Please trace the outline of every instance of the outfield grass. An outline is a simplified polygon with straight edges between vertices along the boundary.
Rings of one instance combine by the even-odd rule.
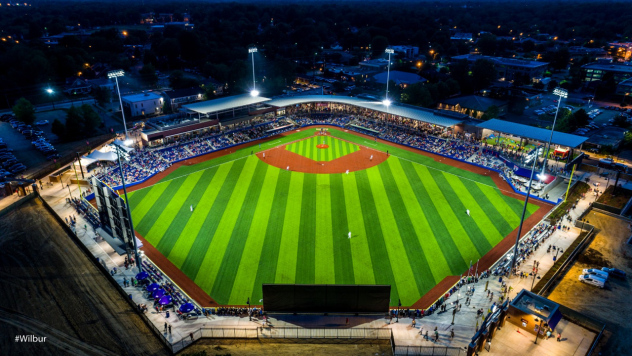
[[[256,301],[261,300],[261,283],[391,284],[392,288],[391,304],[411,305],[446,276],[461,274],[518,225],[522,201],[502,194],[490,178],[438,162],[428,157],[366,139],[338,130],[330,130],[332,136],[391,153],[389,160],[371,168],[347,174],[309,174],[282,170],[267,164],[249,153],[304,139],[314,134],[314,129],[308,129],[261,145],[238,150],[226,156],[192,166],[183,166],[157,184],[131,193],[130,201],[137,231],[220,304],[244,304],[247,298]],[[527,215],[537,210],[537,206],[529,205]],[[469,208],[471,217],[465,213]]]
[[[358,145],[337,139],[337,138],[330,136],[316,136],[287,145],[285,149],[315,161],[331,161],[357,151],[360,149]],[[328,148],[317,148],[321,144],[325,144],[329,146]]]

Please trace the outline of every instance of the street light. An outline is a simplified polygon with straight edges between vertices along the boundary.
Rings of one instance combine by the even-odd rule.
[[[51,103],[53,107],[53,110],[55,110],[54,102],[53,99],[52,94],[54,93],[53,89],[49,88],[47,88],[46,91],[51,97]]]
[[[391,102],[388,97],[388,93],[390,91],[388,90],[390,78],[390,74],[391,54],[393,54],[395,50],[391,48],[387,48],[385,51],[388,55],[387,78],[386,85],[385,101],[384,99],[383,104],[387,106],[388,107],[391,103]]]
[[[559,96],[558,104],[552,127],[550,136],[549,140],[547,144],[547,150],[545,155],[541,173],[540,178],[541,179],[544,177],[547,161],[548,156],[553,135],[557,117],[559,112],[560,105],[563,98],[568,98],[568,91],[560,88],[556,88],[552,94]]]
[[[256,90],[255,74],[254,59],[254,53],[257,53],[258,51],[259,50],[255,47],[251,47],[248,49],[248,53],[252,55],[252,60],[253,80],[253,89],[250,93],[251,96],[256,97],[259,95],[259,91]]]
[[[125,137],[127,140],[128,136],[127,129],[125,119],[123,106],[117,77],[123,77],[125,74],[123,70],[112,70],[107,73],[110,79],[114,78],[116,83],[117,91],[119,98],[120,105],[123,122],[124,123]]]
[[[130,229],[132,234],[133,245],[136,262],[139,272],[142,272],[142,265],[139,257],[139,253],[136,239],[135,232],[132,220],[131,211],[127,194],[123,169],[121,162],[120,150],[123,148],[116,144],[113,144],[114,148],[116,149],[118,161],[120,175],[124,193],[127,213],[130,225]],[[126,144],[133,140],[125,140],[124,144],[128,145]]]

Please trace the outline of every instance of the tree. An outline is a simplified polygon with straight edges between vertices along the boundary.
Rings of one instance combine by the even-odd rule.
[[[419,83],[415,83],[406,87],[403,92],[401,96],[401,100],[403,103],[420,106],[427,107],[432,106],[433,102],[431,95],[427,88],[423,84]]]
[[[489,60],[485,59],[478,59],[472,66],[472,78],[474,82],[474,86],[476,90],[480,90],[485,88],[489,86],[492,81],[496,79],[496,70],[494,66],[494,63]]]
[[[481,119],[483,120],[487,120],[491,119],[499,117],[498,116],[499,110],[497,106],[493,105],[491,105],[482,116]]]
[[[548,85],[547,89],[549,90],[553,90],[558,87],[558,82],[554,80],[551,80]]]
[[[379,56],[384,53],[389,44],[389,42],[387,38],[383,36],[375,36],[372,41],[371,46],[372,51],[374,56]]]
[[[559,71],[565,69],[568,65],[570,61],[570,54],[568,49],[566,47],[554,52],[550,64],[553,68],[555,70]]]
[[[96,99],[99,105],[103,106],[106,104],[111,102],[111,100],[112,94],[110,89],[101,87],[97,87],[94,92],[95,99]]]
[[[158,77],[156,73],[156,68],[150,63],[143,65],[143,67],[139,70],[140,79],[145,83],[150,86],[155,86],[158,80]]]
[[[12,109],[17,119],[29,125],[33,123],[36,117],[35,114],[35,109],[31,102],[24,98],[20,98]]]
[[[57,119],[55,119],[52,124],[51,129],[52,133],[54,134],[58,137],[63,140],[66,136],[66,130],[65,126],[62,122]]]
[[[335,81],[332,86],[334,92],[339,92],[344,91],[344,90],[346,86],[343,82],[339,81]]]
[[[589,121],[591,120],[588,114],[585,110],[586,109],[580,109],[574,113],[575,119],[578,125],[578,126],[582,127],[588,125]]]
[[[81,115],[81,110],[75,106],[71,106],[68,110],[66,118],[66,125],[65,123],[66,130],[66,134],[64,138],[67,141],[73,141],[79,139],[84,131],[83,124],[83,119]]]
[[[83,125],[83,133],[82,131],[84,137],[89,137],[94,136],[96,132],[95,132],[97,128],[102,124],[102,120],[98,113],[93,109],[91,105],[85,104],[80,107],[80,108]]]
[[[485,33],[479,39],[476,44],[480,52],[485,55],[494,55],[496,50],[497,44],[497,37],[490,33]]]
[[[627,117],[620,115],[619,115],[614,118],[613,125],[618,126],[624,128],[629,126],[627,119]]]

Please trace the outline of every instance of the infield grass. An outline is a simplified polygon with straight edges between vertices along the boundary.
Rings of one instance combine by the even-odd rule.
[[[129,197],[137,231],[221,305],[243,305],[247,299],[261,300],[261,283],[391,284],[392,288],[391,304],[411,305],[446,276],[461,274],[517,227],[522,207],[521,200],[502,194],[489,176],[476,174],[436,161],[426,156],[373,141],[336,129],[329,129],[330,136],[312,138],[329,145],[329,151],[323,154],[316,147],[319,141],[306,139],[314,134],[315,129],[304,129],[290,135],[247,148],[235,149],[228,155],[191,166],[182,166],[155,185],[132,192]],[[368,169],[347,174],[309,174],[283,170],[266,164],[250,153],[270,149],[291,142],[287,149],[315,160],[331,160],[359,149],[360,144],[392,155],[384,162]],[[534,205],[528,205],[527,216],[539,209]]]

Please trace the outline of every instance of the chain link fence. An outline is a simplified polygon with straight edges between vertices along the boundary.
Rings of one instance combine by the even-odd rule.
[[[405,346],[395,346],[394,351],[394,356],[455,356],[466,355],[466,350],[460,348],[452,347],[419,346],[411,346],[407,345]]]

